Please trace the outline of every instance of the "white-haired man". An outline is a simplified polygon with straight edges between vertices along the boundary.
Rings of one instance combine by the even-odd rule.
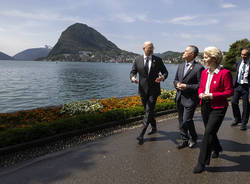
[[[156,121],[154,117],[154,110],[157,98],[160,94],[160,82],[165,80],[168,76],[168,72],[161,58],[154,55],[153,54],[154,47],[152,42],[146,41],[143,46],[144,55],[136,58],[133,64],[132,69],[130,73],[130,78],[132,82],[139,84],[138,89],[145,112],[143,123],[143,127],[137,139],[139,142],[139,144],[143,144],[144,140],[143,138],[149,124],[151,124],[152,129],[148,134],[152,134],[157,132]],[[139,82],[136,78],[137,72],[139,75]]]

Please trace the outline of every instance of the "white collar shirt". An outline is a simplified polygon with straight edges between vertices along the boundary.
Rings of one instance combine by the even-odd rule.
[[[250,60],[246,61],[245,70],[243,71],[244,75],[243,73],[243,78],[244,79],[240,80],[240,84],[248,84],[248,80],[249,66],[249,61]],[[237,75],[238,79],[237,81],[239,81],[240,75],[241,75],[241,71],[243,67],[244,63],[244,61],[242,60],[240,65],[239,68],[238,77]]]
[[[220,66],[218,67],[212,72],[210,72],[209,68],[207,71],[208,75],[205,88],[205,94],[210,94],[210,89],[211,83],[214,73],[218,74],[221,68]]]
[[[192,65],[194,61],[194,60],[190,62],[185,61],[184,75],[185,76],[187,71],[189,70]],[[187,65],[188,63],[188,67]]]
[[[147,56],[149,61],[148,62],[148,73],[150,73],[151,66],[152,62],[152,56],[153,55],[149,56],[144,55],[144,65],[145,67]]]
[[[187,67],[187,70],[191,67],[194,62],[194,60],[193,60],[190,62],[185,61],[185,67]],[[188,68],[187,65],[187,64],[189,64]]]

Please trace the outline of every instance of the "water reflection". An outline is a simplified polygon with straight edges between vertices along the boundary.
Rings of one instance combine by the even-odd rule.
[[[129,96],[137,94],[137,85],[131,83],[129,79],[129,73],[133,64],[100,63],[65,62],[41,62],[19,61],[0,61],[0,108],[0,112],[7,112],[53,105],[57,105],[73,101],[95,98],[107,98],[113,96],[118,97]],[[173,81],[177,65],[167,65],[169,72],[169,77],[161,86],[167,89],[173,89]]]

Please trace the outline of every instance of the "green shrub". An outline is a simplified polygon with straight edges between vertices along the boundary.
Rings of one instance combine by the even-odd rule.
[[[51,136],[75,130],[89,130],[96,127],[104,124],[108,122],[115,121],[122,123],[127,123],[128,118],[134,117],[136,116],[143,115],[144,111],[143,107],[139,106],[138,107],[123,109],[115,109],[105,112],[92,112],[80,114],[77,114],[73,116],[55,120],[50,122],[43,122],[35,124],[30,127],[20,128],[10,128],[0,131],[0,148],[3,147],[22,143],[34,140]],[[172,101],[168,102],[160,103],[156,104],[155,111],[162,111],[172,109],[176,109],[176,104]]]
[[[160,97],[163,99],[174,99],[176,95],[176,90],[166,90],[162,88],[161,89],[161,93]]]
[[[85,113],[98,112],[102,110],[103,109],[103,105],[97,100],[83,100],[85,101],[80,101],[68,103],[69,104],[64,104],[61,110],[61,113],[65,113],[70,115],[72,116],[78,114]]]

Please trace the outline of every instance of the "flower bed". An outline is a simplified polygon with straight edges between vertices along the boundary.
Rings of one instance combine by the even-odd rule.
[[[144,114],[144,110],[139,96],[134,96],[130,97],[118,98],[113,97],[111,98],[98,100],[94,99],[87,101],[74,102],[57,107],[37,108],[38,109],[20,111],[13,113],[0,113],[0,147],[22,143],[32,140],[46,137],[69,131],[80,129],[87,129],[101,124],[106,122],[115,121],[120,121],[125,123],[128,118]],[[157,101],[155,111],[162,111],[172,109],[176,109],[176,105],[170,95],[166,95],[163,91],[164,96],[160,96]]]

